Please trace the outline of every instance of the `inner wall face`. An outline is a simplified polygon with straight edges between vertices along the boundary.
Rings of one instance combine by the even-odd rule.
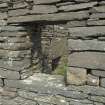
[[[52,24],[50,25],[40,25],[36,26],[37,28],[33,34],[32,35],[31,39],[33,44],[32,51],[32,59],[33,67],[36,67],[37,65],[37,69],[36,72],[40,72],[54,74],[64,74],[65,70],[66,72],[67,60],[67,37],[68,33],[67,35],[67,30],[65,29],[63,24],[60,24],[56,25]]]

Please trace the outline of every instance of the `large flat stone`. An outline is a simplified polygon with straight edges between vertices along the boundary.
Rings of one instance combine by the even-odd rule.
[[[83,37],[96,36],[104,36],[105,34],[105,26],[96,26],[94,27],[79,27],[73,28],[69,28],[69,32],[71,37]]]
[[[49,4],[59,2],[62,0],[33,0],[35,4]]]
[[[105,77],[105,71],[99,70],[91,70],[91,73],[96,76]]]
[[[90,17],[90,19],[105,19],[105,13],[93,13]]]
[[[101,26],[105,25],[105,20],[88,20],[87,23],[89,26]]]
[[[24,69],[24,68],[28,68],[31,64],[31,60],[30,59],[26,59],[19,61],[12,61],[12,59],[10,59],[7,61],[6,61],[2,59],[1,61],[0,59],[0,67],[3,68],[4,68],[15,71],[20,71]]]
[[[105,53],[91,52],[75,52],[77,53],[70,54],[69,57],[69,66],[81,67],[85,68],[96,69],[101,69],[105,70],[105,64],[102,62],[105,62]]]
[[[36,92],[37,91],[41,92],[41,91],[45,92],[44,91],[48,93],[51,91],[53,91],[53,92],[57,89],[59,89],[63,87],[64,86],[63,77],[62,76],[50,75],[43,74],[37,73],[36,73],[32,76],[31,76],[28,78],[24,80],[5,80],[4,83],[5,81],[5,86],[16,88],[24,89]]]
[[[85,19],[89,17],[89,14],[86,12],[69,12],[67,13],[58,13],[50,14],[36,15],[29,15],[25,16],[13,17],[8,18],[8,23],[18,23],[25,22],[40,21],[57,21],[72,20],[78,20]]]
[[[67,80],[67,84],[78,85],[82,85],[86,83],[87,75],[87,70],[82,68],[69,67],[67,71],[67,75],[66,73],[67,77],[66,76]]]
[[[29,10],[27,9],[17,9],[15,10],[9,10],[8,12],[8,16],[18,16],[25,15],[29,13]]]
[[[85,9],[92,7],[98,3],[96,2],[91,2],[87,3],[83,3],[72,5],[61,6],[57,9],[59,10],[68,11],[73,11]]]
[[[0,68],[0,78],[13,79],[20,79],[20,75],[19,72],[7,70],[7,69]],[[12,74],[12,75],[11,76],[11,74]]]
[[[105,42],[104,41],[90,40],[77,40],[69,39],[68,42],[68,49],[71,51],[88,51],[86,50],[91,51],[105,51]]]
[[[90,10],[94,13],[96,12],[99,13],[105,13],[105,6],[100,6],[96,7],[94,7]]]
[[[37,14],[44,13],[42,14],[46,13],[44,14],[50,13],[54,13],[58,11],[56,7],[57,6],[51,5],[35,5],[34,7],[33,5],[33,9],[29,12],[32,14],[36,13]]]

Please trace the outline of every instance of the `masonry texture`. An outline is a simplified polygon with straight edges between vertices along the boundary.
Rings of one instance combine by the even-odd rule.
[[[0,105],[105,105],[105,1],[103,0],[0,0]]]

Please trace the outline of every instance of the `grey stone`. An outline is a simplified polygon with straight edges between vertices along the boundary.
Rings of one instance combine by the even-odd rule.
[[[77,2],[89,2],[91,0],[74,0]]]
[[[87,85],[98,86],[99,86],[99,77],[94,76],[90,74],[88,74],[87,77]]]
[[[37,100],[39,102],[49,103],[53,104],[57,104],[58,105],[58,104],[62,105],[66,105],[66,101],[64,97],[60,96],[46,95],[48,94],[43,95],[45,94],[38,94],[31,92],[29,92],[21,90],[21,91],[18,92],[19,96],[21,97],[35,101]]]
[[[8,7],[8,4],[6,3],[1,3],[0,6],[0,8],[4,8]]]
[[[1,32],[4,31],[12,32],[17,31],[26,31],[25,27],[19,26],[2,26],[0,29]]]
[[[69,67],[67,71],[67,72],[66,76],[67,75],[66,79],[67,77],[66,81],[67,79],[67,84],[80,85],[82,85],[86,83],[87,75],[87,70],[82,68]]]
[[[0,20],[0,26],[6,26],[7,24],[6,20]]]
[[[82,27],[80,26],[86,26],[86,21],[71,21],[67,22],[66,28],[67,26],[67,28],[76,27],[80,27],[78,26]]]
[[[32,14],[36,13],[37,14],[43,13],[44,14],[50,13],[54,13],[58,11],[56,7],[57,6],[49,5],[51,6],[47,5],[35,5],[34,7],[33,5],[33,9],[29,12]]]
[[[85,9],[92,7],[98,3],[96,2],[91,2],[87,3],[83,3],[72,5],[61,6],[57,9],[59,10],[68,11],[73,11]]]
[[[2,68],[0,68],[0,78],[13,79],[20,79],[20,75],[19,72],[7,70]],[[12,74],[12,75],[11,76],[11,74]]]
[[[63,77],[62,76],[50,75],[43,74],[37,73],[33,74],[35,75],[29,77],[29,78],[22,80],[5,80],[5,86],[16,88],[19,88],[28,90],[36,92],[37,91],[41,91],[48,90],[45,92],[50,92],[51,90],[54,91],[54,90],[62,88],[64,86]]]
[[[99,6],[97,7],[93,7],[91,10],[91,12],[96,13],[105,13],[105,6]]]
[[[87,94],[77,91],[69,91],[65,90],[67,91],[63,91],[59,93],[59,94],[68,98],[78,99],[82,99],[82,100],[87,98],[89,96]]]
[[[98,37],[98,40],[101,41],[105,41],[105,37]]]
[[[8,18],[8,23],[18,23],[25,22],[40,21],[60,21],[64,20],[62,21],[67,20],[75,20],[79,19],[77,20],[85,19],[89,17],[89,14],[86,12],[69,12],[67,13],[58,13],[50,14],[36,15],[29,15],[25,16],[13,17]]]
[[[94,102],[94,105],[104,105],[104,103],[102,103]]]
[[[0,49],[11,50],[27,50],[31,48],[32,44],[31,42],[26,42],[24,43],[1,43],[0,45]]]
[[[105,78],[101,78],[100,82],[100,86],[105,87]]]
[[[79,27],[73,28],[69,28],[69,32],[71,37],[83,37],[96,36],[100,36],[105,35],[105,26],[96,26],[98,27],[94,26],[96,27]]]
[[[7,19],[7,13],[3,12],[5,13],[1,13],[0,11],[0,19]]]
[[[24,69],[29,67],[31,65],[30,61],[31,63],[30,59],[26,59],[19,61],[12,61],[12,59],[10,59],[7,61],[6,61],[2,59],[1,61],[0,59],[0,67],[3,68],[4,68],[15,71],[20,71]]]
[[[35,4],[47,4],[59,2],[62,0],[42,0],[44,1],[40,0],[33,0]]]
[[[105,88],[94,86],[85,85],[83,86],[73,86],[71,85],[67,87],[67,90],[70,91],[76,91],[81,92],[87,94],[89,94],[93,96],[105,96]]]
[[[29,13],[29,10],[27,9],[17,9],[15,10],[9,10],[8,12],[8,16],[16,16],[25,15]]]
[[[17,103],[19,104],[17,105],[37,105],[37,102],[35,101],[25,99],[20,97],[16,97],[16,98],[11,101],[13,101]],[[14,105],[14,104],[13,103],[13,105]]]
[[[105,62],[105,54],[104,53],[92,52],[80,52],[78,53],[77,51],[76,53],[70,54],[69,57],[69,66],[80,67],[94,69],[101,69],[105,70],[105,66],[103,62]]]
[[[22,37],[27,36],[27,32],[20,32],[16,31],[18,32],[2,32],[0,33],[0,37]]]
[[[3,86],[3,81],[4,80],[0,79],[0,86]]]
[[[93,13],[90,17],[90,19],[104,19],[105,17],[105,13]]]
[[[90,96],[89,99],[96,102],[105,103],[105,97],[101,96]]]
[[[91,73],[96,76],[105,77],[105,71],[99,70],[91,70]]]
[[[105,20],[88,20],[87,23],[89,26],[101,26],[105,25]]]
[[[15,51],[1,50],[0,50],[0,58],[30,58],[31,54],[31,52],[32,51],[28,50]]]
[[[91,51],[105,51],[105,50],[104,46],[105,48],[105,43],[101,41],[93,40],[77,40],[69,39],[68,42],[68,49],[71,51],[88,51],[86,50]]]

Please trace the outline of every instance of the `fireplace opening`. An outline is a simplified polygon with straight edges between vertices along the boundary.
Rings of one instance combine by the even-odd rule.
[[[50,74],[64,75],[65,71],[66,71],[67,63],[67,54],[68,56],[67,49],[67,38],[68,34],[66,30],[63,26],[62,24],[56,24],[58,25],[52,24],[42,24],[38,25],[34,26],[34,27],[31,31],[31,40],[33,44],[32,48],[31,52],[32,50],[32,62],[33,68],[35,72],[40,72]]]

